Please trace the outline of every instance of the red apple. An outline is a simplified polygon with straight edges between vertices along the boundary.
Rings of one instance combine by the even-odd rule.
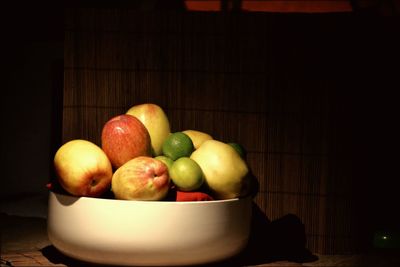
[[[101,140],[102,144],[102,148],[107,155],[114,167],[118,168],[128,161],[139,156],[151,156],[151,142],[149,132],[140,120],[133,116],[125,114],[123,114],[112,118],[103,125]]]
[[[142,157],[137,157],[129,161],[116,170],[112,178],[112,190],[116,199],[131,200],[161,200],[167,195],[169,188],[170,180],[167,166],[162,162],[151,157],[141,156]]]
[[[100,147],[89,141],[76,139],[78,140],[71,140],[60,147],[57,151],[54,158],[54,163],[55,171],[58,177],[58,181],[65,190],[71,194],[77,196],[85,196],[96,197],[101,195],[110,188],[112,175],[112,166],[107,156]]]

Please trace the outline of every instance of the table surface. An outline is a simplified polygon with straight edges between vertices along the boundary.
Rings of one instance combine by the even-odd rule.
[[[32,267],[37,266],[99,266],[81,262],[68,257],[59,252],[49,241],[47,237],[46,222],[46,218],[35,218],[15,216],[11,216],[4,213],[0,213],[1,229],[1,267],[10,266],[28,266]],[[306,259],[301,262],[292,261],[284,258],[280,259],[262,258],[259,259],[238,257],[223,262],[207,265],[211,267],[228,267],[251,266],[270,267],[297,266],[330,267],[338,266],[367,267],[396,267],[400,266],[400,253],[394,252],[380,251],[361,255],[327,255],[311,254]]]

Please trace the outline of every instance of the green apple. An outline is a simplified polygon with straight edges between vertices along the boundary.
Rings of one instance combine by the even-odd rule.
[[[232,146],[217,140],[207,140],[196,150],[191,154],[190,158],[197,162],[202,169],[206,183],[215,196],[220,199],[228,199],[242,196],[244,190],[247,190],[249,168],[246,163]]]
[[[182,132],[186,134],[191,138],[195,149],[198,149],[204,141],[208,140],[212,140],[213,138],[212,136],[206,133],[200,131],[194,130],[186,130]]]
[[[151,140],[151,144],[154,156],[158,156],[162,154],[162,145],[165,140],[171,132],[168,118],[165,113],[161,107],[155,104],[150,103],[146,103],[133,106],[125,113],[131,115],[132,115],[139,119],[144,125],[147,129],[150,135]]]

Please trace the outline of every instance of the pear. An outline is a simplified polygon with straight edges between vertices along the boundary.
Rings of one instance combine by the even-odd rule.
[[[170,127],[169,121],[167,116],[161,107],[155,104],[151,103],[146,103],[133,106],[125,113],[134,116],[142,122],[148,131],[150,135],[151,142],[151,146],[153,151],[153,156],[158,156],[162,154],[162,145],[171,132]]]
[[[229,199],[242,196],[243,192],[247,189],[249,169],[245,161],[244,161],[233,147],[223,142],[216,140],[207,140],[196,150],[191,154],[190,158],[197,162],[203,172],[206,183],[217,199]]]

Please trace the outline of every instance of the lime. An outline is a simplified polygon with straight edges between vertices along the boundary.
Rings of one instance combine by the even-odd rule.
[[[174,162],[170,170],[170,177],[173,182],[178,188],[179,190],[184,191],[193,191],[201,187],[204,181],[204,178],[202,170],[198,164],[193,160],[187,157],[182,157]]]
[[[239,154],[241,158],[245,158],[246,156],[246,152],[244,148],[244,147],[237,143],[232,142],[227,144],[229,145],[235,149],[238,154]]]
[[[175,162],[172,159],[166,156],[162,155],[156,157],[154,158],[162,162],[167,166],[168,170],[170,170],[172,165]]]
[[[194,149],[193,143],[189,136],[181,132],[177,132],[170,134],[166,140],[164,142],[162,147],[162,151],[164,155],[170,158],[174,161],[181,157],[186,157],[190,156]]]

